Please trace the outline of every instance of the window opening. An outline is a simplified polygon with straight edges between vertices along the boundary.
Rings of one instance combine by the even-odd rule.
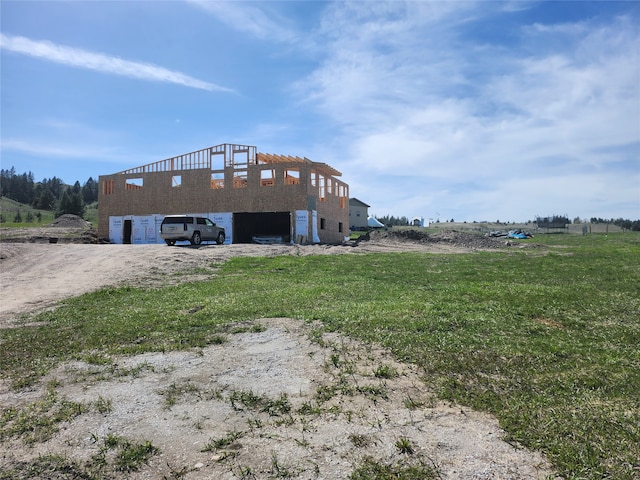
[[[341,222],[339,222],[338,226],[338,230],[339,232],[343,232],[343,223]]]
[[[247,186],[247,170],[236,170],[234,171],[233,182],[233,187],[236,188],[243,188]]]
[[[210,162],[212,171],[221,170],[225,169],[225,160],[224,151],[216,151],[213,147],[210,151]]]
[[[224,188],[224,172],[213,172],[211,176],[210,188],[213,189],[220,189]]]
[[[342,183],[338,183],[338,194],[340,198],[340,207],[344,209],[347,208],[348,191],[346,185]]]
[[[319,175],[319,197],[321,201],[325,201],[325,178],[323,175]]]
[[[143,179],[141,178],[131,178],[125,180],[125,190],[139,190],[143,188]]]
[[[273,169],[264,169],[262,170],[261,171],[261,186],[274,186],[275,184],[275,170]]]
[[[325,229],[325,218],[320,218],[320,229],[323,230]]]
[[[181,179],[181,175],[176,175],[172,176],[172,187],[180,187],[181,185],[182,180]]]
[[[284,181],[285,185],[290,185],[299,184],[300,182],[300,174],[299,169],[295,168],[289,168],[284,170]]]
[[[230,150],[226,155],[228,159],[226,166],[236,168],[245,168],[256,163],[255,158],[255,147],[229,146]]]
[[[317,173],[314,171],[312,171],[311,174],[311,185],[312,187],[316,187],[317,185]]]

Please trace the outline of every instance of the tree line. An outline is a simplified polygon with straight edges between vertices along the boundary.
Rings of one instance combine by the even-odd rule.
[[[46,178],[37,183],[32,172],[17,174],[13,166],[9,169],[0,169],[0,195],[24,204],[31,205],[34,209],[53,211],[56,217],[65,214],[73,214],[81,217],[85,214],[86,205],[98,201],[98,182],[91,177],[82,185],[77,180],[72,186],[66,184],[60,179],[55,176],[49,179]]]
[[[624,230],[635,231],[640,231],[640,220],[632,220],[620,218],[614,219],[615,218],[607,219],[593,217],[589,220],[577,217],[572,220],[574,224],[591,222],[590,223],[610,224],[618,226]],[[556,215],[545,217],[536,217],[535,222],[540,228],[551,227],[564,227],[572,222],[567,214],[563,215]],[[410,220],[405,216],[398,217],[386,215],[385,216],[375,217],[383,224],[389,226],[410,226]],[[530,220],[525,223],[535,223]],[[499,220],[494,223],[501,224]],[[453,217],[449,222],[454,222]],[[440,222],[439,218],[436,223]]]
[[[632,220],[620,218],[614,219],[605,219],[601,218],[591,217],[590,223],[598,224],[612,224],[621,227],[623,230],[640,231],[640,220]]]

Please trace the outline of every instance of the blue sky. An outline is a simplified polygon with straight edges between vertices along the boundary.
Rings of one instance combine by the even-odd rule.
[[[350,186],[350,195],[370,204],[370,214],[478,221],[525,221],[540,215],[567,214],[571,216],[640,219],[640,2],[505,2],[483,1],[346,2],[70,1],[1,1],[1,168],[15,167],[18,173],[32,171],[36,180],[57,176],[70,184],[222,143],[257,145],[259,152],[303,156],[335,167]]]

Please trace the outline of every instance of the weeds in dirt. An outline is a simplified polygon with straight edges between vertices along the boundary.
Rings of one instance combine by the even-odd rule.
[[[365,459],[362,463],[349,477],[350,480],[428,480],[441,478],[438,471],[434,466],[423,464],[412,465],[394,464],[387,464],[381,463],[370,457]]]
[[[403,437],[396,441],[395,445],[399,452],[403,454],[412,454],[414,453],[414,449],[412,444],[410,440],[406,438]]]
[[[112,403],[111,399],[105,399],[104,397],[100,396],[99,396],[98,400],[96,400],[93,404],[98,412],[104,415],[109,414],[112,410]]]
[[[109,434],[102,439],[102,444],[96,454],[91,457],[91,461],[87,464],[89,470],[104,474],[111,470],[127,473],[137,471],[153,456],[159,453],[159,450],[148,441],[137,443],[131,441],[123,437]],[[98,443],[98,438],[93,436],[94,441]]]
[[[121,366],[104,358],[98,363],[93,362],[81,367],[71,366],[67,367],[66,372],[73,378],[75,382],[84,384],[95,383],[112,379],[127,377],[136,378],[140,377],[145,372],[151,372],[155,371],[155,367],[147,362],[142,362],[136,365],[129,367]]]
[[[367,385],[362,385],[357,387],[356,390],[360,393],[374,400],[374,401],[379,398],[384,399],[388,399],[388,391],[386,385],[380,384],[377,385],[371,384]]]
[[[258,478],[251,467],[244,465],[238,465],[231,468],[231,472],[238,478],[242,480],[254,480]]]
[[[404,405],[407,409],[411,410],[415,410],[424,406],[426,404],[425,403],[419,400],[415,399],[409,395],[407,395],[407,396],[404,400]]]
[[[546,243],[548,248],[452,255],[410,253],[256,258],[234,258],[225,263],[210,280],[150,290],[130,287],[107,288],[66,301],[58,308],[35,317],[34,325],[1,330],[0,374],[19,389],[33,384],[58,363],[90,355],[110,357],[114,355],[201,348],[223,340],[221,326],[267,317],[291,317],[324,324],[324,328],[378,344],[394,353],[399,361],[415,363],[440,398],[495,414],[511,440],[546,453],[562,477],[632,479],[637,477],[640,454],[640,352],[636,346],[640,333],[640,237],[635,233],[584,236],[554,235],[536,237],[533,241]],[[316,393],[318,404],[354,390],[339,356],[326,367],[343,369],[344,381]],[[184,304],[203,306],[195,313],[182,312]],[[235,404],[244,409],[239,397]],[[322,341],[320,333],[312,337]]]
[[[372,442],[371,438],[367,435],[357,434],[350,434],[348,438],[355,447],[360,448],[364,448],[370,445]]]
[[[171,464],[167,463],[167,467],[168,467],[170,472],[169,475],[164,477],[163,480],[181,480],[186,477],[186,475],[195,470],[184,465],[180,468],[173,467]]]
[[[227,447],[231,445],[237,440],[245,435],[245,432],[237,431],[230,431],[225,436],[215,439],[210,439],[210,440],[201,451],[204,452],[215,451]]]
[[[396,369],[392,366],[385,364],[377,366],[373,373],[375,377],[383,379],[392,379],[397,377],[398,373]]]
[[[167,388],[159,390],[158,394],[164,397],[165,401],[165,407],[170,410],[181,399],[186,396],[194,396],[201,400],[222,399],[222,389],[204,389],[189,381],[181,383],[173,383]]]
[[[272,454],[271,468],[269,472],[272,478],[294,478],[299,474],[299,470],[291,466],[283,464],[276,454],[275,450]]]
[[[61,423],[68,422],[89,410],[89,405],[58,398],[54,385],[50,385],[42,399],[32,403],[23,408],[17,408],[11,407],[3,409],[0,414],[0,440],[11,438],[19,438],[27,444],[31,444],[48,441],[58,430]]]
[[[0,480],[26,480],[52,478],[63,478],[66,480],[97,480],[101,477],[97,477],[88,472],[83,466],[67,457],[59,455],[43,455],[29,461],[24,461],[10,462],[0,467]]]
[[[42,455],[32,460],[26,461],[9,461],[0,467],[0,480],[30,480],[34,478],[45,479],[52,478],[70,480],[107,480],[115,478],[119,474],[127,475],[140,469],[154,455],[158,454],[159,450],[147,441],[140,443],[131,442],[123,437],[109,435],[100,441],[94,434],[93,439],[95,443],[101,443],[98,452],[85,462],[80,462],[66,456],[56,455]]]
[[[299,415],[305,415],[303,416],[312,415],[316,416],[323,413],[323,409],[317,404],[313,404],[309,401],[305,401],[296,411]]]
[[[264,412],[271,416],[278,416],[290,413],[292,408],[287,395],[283,393],[276,399],[272,399],[265,395],[258,395],[251,391],[235,390],[230,393],[229,397],[232,407],[236,410],[243,410],[243,407],[252,410]]]
[[[200,388],[194,384],[189,382],[179,385],[174,382],[168,387],[158,392],[165,400],[165,407],[170,408],[175,405],[179,398],[187,394],[200,394],[201,390]]]

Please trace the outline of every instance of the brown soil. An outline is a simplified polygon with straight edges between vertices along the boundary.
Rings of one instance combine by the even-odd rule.
[[[111,412],[101,413],[93,409],[62,425],[60,431],[47,441],[27,446],[19,439],[4,440],[0,447],[0,466],[27,471],[25,465],[42,454],[56,453],[81,464],[99,451],[99,442],[110,434],[140,442],[148,440],[160,450],[137,473],[110,472],[110,478],[157,479],[169,478],[200,479],[264,478],[345,479],[369,456],[384,465],[435,465],[442,479],[545,479],[553,473],[543,456],[503,441],[504,434],[494,417],[436,400],[414,365],[399,363],[380,347],[362,344],[336,334],[323,334],[320,342],[310,340],[317,326],[290,319],[255,319],[256,328],[226,336],[226,342],[196,351],[154,353],[116,359],[117,372],[137,371],[137,375],[114,374],[113,365],[104,367],[77,362],[61,365],[34,390],[14,392],[6,381],[0,381],[0,404],[2,408],[23,407],[43,397],[48,382],[56,379],[58,397],[77,402],[110,401]],[[125,284],[148,286],[199,279],[193,267],[224,261],[233,256],[307,255],[399,251],[450,253],[505,247],[505,241],[452,232],[429,236],[417,233],[376,232],[364,240],[346,245],[241,245],[189,247],[169,247],[162,245],[119,245],[28,243],[0,243],[1,292],[0,329],[28,323],[32,313],[54,307],[58,300],[110,285]],[[238,399],[247,393],[274,400],[285,398],[292,410],[271,412],[245,405]],[[373,372],[382,365],[399,374],[391,378],[377,378]],[[210,448],[212,443],[233,433],[236,438],[221,448]],[[341,391],[324,402],[318,402],[318,391]],[[396,444],[406,438],[413,452],[402,451]],[[174,391],[174,402],[166,401]]]

